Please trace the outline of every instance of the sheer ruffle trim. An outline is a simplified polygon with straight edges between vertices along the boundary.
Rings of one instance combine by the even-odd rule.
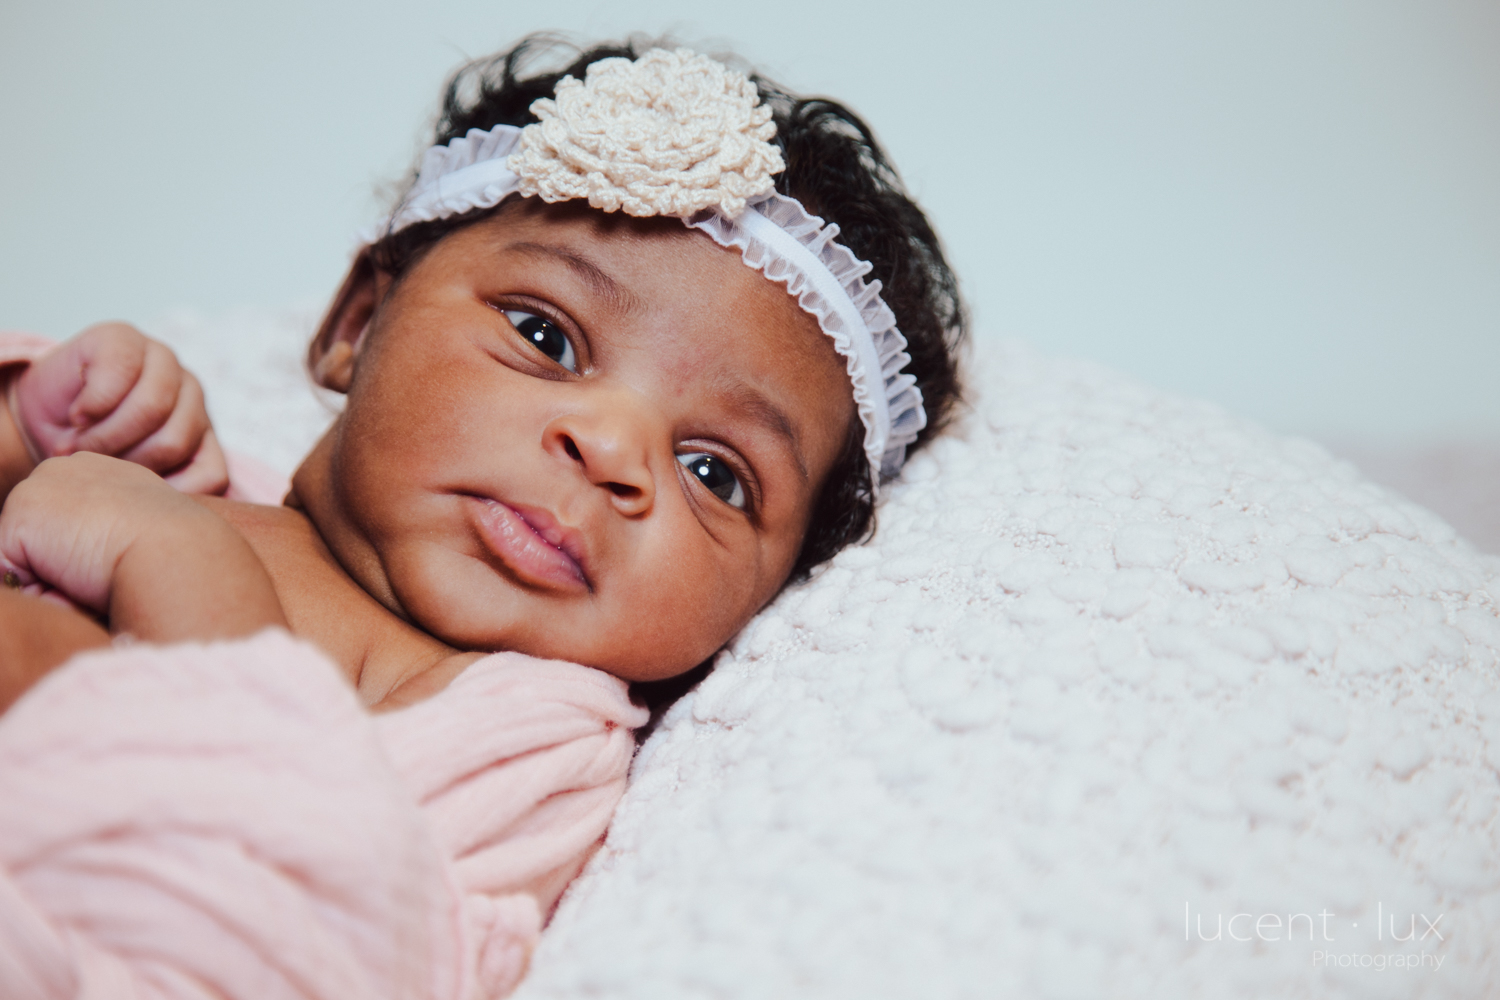
[[[739,249],[746,264],[761,271],[768,279],[783,283],[804,310],[815,317],[845,361],[858,411],[865,428],[865,450],[877,479],[898,475],[906,453],[927,421],[915,376],[902,370],[911,361],[894,315],[880,297],[881,282],[863,280],[873,267],[836,241],[840,228],[808,213],[797,200],[775,193],[751,201],[746,213],[735,220],[709,210],[683,221],[689,226],[703,231],[719,245]],[[754,223],[753,212],[802,247],[807,256],[786,253],[772,231]],[[827,275],[816,274],[819,266]]]
[[[518,146],[522,129],[501,124],[488,131],[474,129],[444,145],[430,147],[424,154],[416,181],[392,214],[361,236],[369,244],[416,223],[441,219],[494,206],[518,189],[519,178],[509,165],[509,158]]]

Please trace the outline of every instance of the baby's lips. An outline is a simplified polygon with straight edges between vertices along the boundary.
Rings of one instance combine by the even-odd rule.
[[[592,589],[582,564],[569,553],[553,542],[519,510],[503,502],[488,497],[479,499],[472,509],[481,542],[496,557],[527,583],[554,589],[574,590],[578,588]],[[550,515],[544,518],[539,513],[536,518],[544,523],[550,521]]]

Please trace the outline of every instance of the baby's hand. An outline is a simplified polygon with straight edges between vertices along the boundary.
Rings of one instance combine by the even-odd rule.
[[[109,619],[110,631],[161,642],[246,635],[270,624],[286,625],[270,579],[248,544],[228,523],[199,502],[174,490],[155,474],[139,466],[93,453],[46,460],[11,492],[0,515],[0,567],[10,585],[51,587],[79,606]]]
[[[202,516],[195,503],[166,485],[158,476],[138,466],[82,452],[74,457],[44,460],[28,478],[14,488],[0,514],[0,553],[9,584],[44,584],[62,593],[81,608],[103,615],[108,615],[113,580],[120,561],[133,545],[154,543],[153,533],[171,522],[174,515]]]
[[[169,348],[123,323],[102,323],[89,328],[36,360],[18,377],[13,390],[19,428],[39,459],[88,451],[118,457],[160,473],[178,490],[188,493],[222,494],[228,485],[227,465],[207,417],[202,390],[194,375],[182,368]]]

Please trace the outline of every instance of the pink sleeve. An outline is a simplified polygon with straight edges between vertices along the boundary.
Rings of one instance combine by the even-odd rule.
[[[230,500],[276,506],[281,504],[292,486],[289,477],[261,461],[225,448],[225,457],[231,485],[225,495]]]
[[[0,367],[23,362],[27,364],[56,345],[55,341],[41,336],[15,331],[0,331]]]

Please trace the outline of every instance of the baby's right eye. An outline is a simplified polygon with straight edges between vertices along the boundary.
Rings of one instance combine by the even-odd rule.
[[[521,335],[549,358],[570,372],[577,372],[577,361],[571,341],[555,323],[537,314],[515,310],[505,310],[503,313]]]

